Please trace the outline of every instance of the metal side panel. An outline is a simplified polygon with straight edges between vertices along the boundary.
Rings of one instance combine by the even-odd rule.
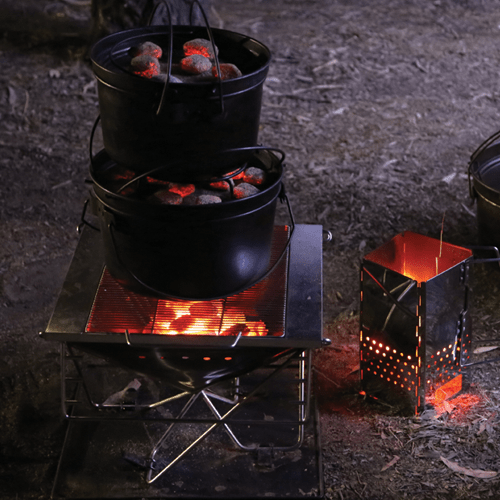
[[[58,338],[60,334],[83,334],[103,269],[104,265],[103,250],[99,233],[91,228],[84,226],[69,269],[54,310],[45,332],[41,332],[42,337],[52,340],[67,340],[64,338]]]
[[[296,225],[290,250],[289,263],[288,292],[286,327],[286,338],[291,345],[296,341],[298,345],[310,347],[321,347],[323,334],[323,299],[322,266],[323,230],[322,225]]]

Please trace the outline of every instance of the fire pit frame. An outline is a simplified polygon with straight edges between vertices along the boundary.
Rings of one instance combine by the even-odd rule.
[[[74,397],[68,395],[68,383],[71,379],[66,374],[67,359],[72,359],[89,405],[97,409],[104,409],[103,405],[93,401],[78,360],[82,357],[73,352],[74,348],[85,351],[90,347],[91,354],[99,355],[99,345],[116,350],[134,350],[140,354],[147,353],[156,348],[182,349],[187,348],[197,352],[235,352],[262,348],[262,354],[273,353],[272,361],[294,354],[309,351],[308,357],[310,367],[310,349],[323,347],[331,341],[322,337],[322,254],[323,230],[320,225],[296,225],[293,239],[288,250],[288,262],[285,316],[285,331],[283,336],[247,337],[242,336],[234,337],[144,334],[90,333],[85,330],[104,265],[97,231],[84,227],[65,281],[55,308],[46,330],[40,333],[43,339],[61,341],[61,394],[63,415],[68,419],[81,417],[74,415],[69,407],[76,404]],[[311,385],[310,372],[304,365],[299,379],[302,385],[301,394],[309,394]],[[158,406],[171,400],[181,398],[193,391],[180,391],[169,400],[157,402],[152,406]],[[91,352],[94,347],[98,353]],[[308,398],[305,404],[309,406]]]
[[[143,405],[131,404],[115,404],[99,403],[95,401],[91,386],[86,379],[83,366],[83,355],[75,353],[72,345],[65,343],[61,343],[61,397],[62,413],[65,419],[72,420],[100,421],[105,420],[141,420],[144,411],[150,410],[188,396],[197,397],[202,394],[211,394],[211,386],[197,391],[180,391],[162,400]],[[298,361],[298,375],[297,379],[298,391],[299,416],[298,420],[275,423],[295,424],[302,425],[308,420],[310,415],[312,378],[312,350],[290,349],[278,358],[260,367],[272,369],[268,379],[289,367],[292,362]],[[120,411],[135,410],[130,415],[113,413],[98,413],[94,415],[80,414],[74,411],[76,406],[85,402],[90,408],[100,411],[116,410]],[[183,417],[182,423],[205,423],[212,424],[225,423],[228,419],[229,415],[224,416],[216,415],[214,419],[187,418]],[[236,389],[234,398],[230,403],[236,405],[242,405],[249,396],[241,397]],[[154,416],[156,421],[171,423],[178,423],[181,415],[171,418]],[[78,376],[73,376],[68,372],[67,360],[72,361]],[[249,421],[238,420],[238,424],[246,424],[255,423],[255,420]],[[239,383],[239,377],[234,377],[237,386]],[[77,395],[86,399],[77,399]],[[295,444],[288,448],[295,449]],[[213,386],[217,386],[218,382],[214,382]]]
[[[221,426],[235,446],[242,451],[255,451],[273,454],[278,451],[292,452],[303,445],[305,430],[311,419],[312,368],[311,364],[312,350],[330,344],[322,335],[322,258],[323,228],[317,225],[296,225],[293,238],[288,251],[287,285],[284,335],[280,337],[231,337],[147,334],[86,333],[85,328],[104,265],[97,232],[85,226],[53,314],[45,331],[40,334],[43,339],[61,342],[61,389],[63,413],[70,422],[69,430],[83,421],[100,422],[107,420],[142,420],[149,410],[186,396],[187,402],[175,418],[153,417],[147,420],[170,423],[166,430],[151,452],[149,463],[154,464],[155,460],[175,424],[183,423],[209,425],[190,445],[166,464],[162,463],[159,469],[147,471],[146,483],[151,484],[175,465],[212,431]],[[233,401],[223,401],[231,405],[227,412],[218,410],[214,403],[220,396],[211,390],[218,385],[218,381],[198,391],[180,391],[166,399],[140,407],[127,413],[124,405],[110,405],[95,403],[85,380],[85,374],[81,367],[86,358],[75,353],[74,349],[86,352],[88,347],[100,345],[120,348],[144,350],[167,347],[174,350],[187,348],[204,352],[226,349],[230,351],[261,348],[263,353],[274,348],[276,353],[270,363],[264,363],[255,370],[271,370],[263,381],[243,396],[236,395]],[[264,383],[289,368],[298,360],[298,374],[290,380],[298,395],[294,407],[298,417],[272,421],[261,418],[237,420],[232,414],[248,402]],[[252,425],[278,429],[280,425],[294,430],[293,442],[276,445],[263,442],[256,446],[240,438],[239,430]],[[203,400],[214,418],[189,418],[188,413],[193,402]],[[67,360],[73,361],[78,376],[73,377],[68,372]],[[78,404],[82,396],[90,405],[90,414]],[[54,488],[58,485],[60,462]],[[238,434],[233,429],[239,425]]]
[[[198,467],[200,453],[205,457],[207,448],[221,442],[221,436],[225,436],[223,448],[237,464],[246,463],[258,470],[263,467],[265,489],[242,478],[241,491],[248,491],[246,498],[261,498],[264,492],[274,491],[278,498],[301,498],[303,487],[315,497],[323,498],[324,492],[318,417],[311,391],[311,351],[292,350],[290,356],[268,366],[264,366],[242,377],[242,396],[232,398],[212,387],[193,394],[185,394],[186,401],[178,401],[165,408],[178,416],[171,419],[156,418],[161,409],[154,407],[152,412],[137,411],[131,419],[125,405],[109,405],[101,410],[74,403],[56,473],[51,498],[96,498],[129,498],[119,494],[132,484],[133,491],[140,490],[143,498],[156,498],[159,492],[165,493],[161,498],[191,498],[193,493],[185,492],[173,496],[172,488],[177,489],[176,479],[193,466]],[[108,363],[92,366],[92,355],[83,360],[88,362],[91,381],[113,379],[112,385],[117,383],[112,372],[117,370],[120,380],[130,380],[130,373]],[[231,459],[221,470],[211,468],[211,473],[226,481],[235,474]],[[92,429],[96,429],[99,437],[108,432],[121,435],[127,444],[125,448],[111,437],[102,444],[98,437],[94,438]],[[197,415],[196,406],[205,408],[205,415],[211,411],[215,419],[187,418],[188,412]],[[291,394],[284,414],[281,405],[276,406],[276,394]],[[150,445],[148,440],[137,444],[146,427],[152,429],[156,436]],[[88,474],[94,475],[94,470],[101,470],[92,489],[88,491]],[[74,380],[77,384],[76,398],[86,397],[81,381]],[[233,498],[222,491],[208,496],[222,499]],[[124,486],[108,491],[117,479],[124,481]],[[75,449],[79,449],[85,461],[75,460]],[[275,476],[274,470],[276,474],[276,489],[270,488],[270,478]],[[278,465],[288,462],[292,468],[290,472]],[[81,492],[77,485],[77,477],[86,486]],[[293,416],[298,411],[299,419],[280,419],[284,416]],[[96,391],[107,394],[107,383]],[[290,485],[282,483],[284,476],[289,478]],[[73,418],[90,414],[94,415],[90,418]],[[216,447],[214,459],[222,453]],[[70,359],[80,363],[80,357]],[[98,370],[97,375],[92,376],[92,370]],[[244,414],[233,415],[238,410]],[[297,473],[297,466],[304,477]],[[190,430],[184,436],[185,428]],[[181,443],[176,442],[183,435]],[[279,418],[267,418],[272,415]]]
[[[63,414],[68,421],[90,421],[99,422],[107,420],[123,421],[128,420],[140,421],[148,418],[143,411],[152,410],[182,398],[188,398],[182,409],[176,416],[169,418],[156,415],[151,420],[170,424],[161,438],[153,448],[149,459],[150,467],[147,474],[147,483],[151,484],[179,461],[217,427],[221,425],[235,446],[243,451],[265,450],[287,452],[300,448],[304,441],[305,427],[311,415],[312,367],[312,350],[292,349],[277,360],[261,368],[270,372],[256,384],[249,393],[242,396],[239,392],[239,377],[235,378],[234,398],[228,399],[212,391],[210,387],[192,393],[187,391],[177,393],[160,401],[145,405],[96,403],[92,395],[91,384],[88,383],[82,366],[83,356],[75,354],[71,345],[61,343],[61,395]],[[261,388],[284,370],[292,370],[297,361],[297,400],[298,420],[230,419],[231,415],[252,399]],[[232,424],[239,426],[264,425],[269,427],[280,426],[297,426],[295,441],[286,446],[244,445],[231,427]],[[210,424],[212,425],[158,472],[154,474],[155,457],[176,424]],[[187,414],[196,400],[201,397],[214,416],[214,419],[200,418],[187,418]],[[232,406],[223,416],[217,409],[211,400],[221,400]],[[74,378],[68,374],[67,360],[72,361],[78,375]],[[93,415],[80,410],[79,405],[83,402],[83,395]]]

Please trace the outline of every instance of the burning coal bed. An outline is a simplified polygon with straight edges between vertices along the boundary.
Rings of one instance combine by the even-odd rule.
[[[203,39],[195,39],[184,43],[183,48],[183,57],[172,62],[169,83],[188,83],[204,81],[213,81],[219,77],[215,59],[218,55],[218,49],[215,45],[215,53],[210,41]],[[166,81],[169,73],[168,63],[163,56],[164,52],[160,46],[148,41],[136,47],[131,48],[130,53],[131,58],[130,69],[136,75],[156,80]],[[221,80],[228,80],[242,76],[242,72],[233,63],[220,63],[219,64]]]
[[[118,192],[122,195],[155,204],[172,205],[207,205],[235,199],[242,199],[259,193],[269,185],[271,175],[263,169],[253,166],[248,166],[235,175],[225,180],[208,181],[200,184],[171,182],[147,176],[121,190],[121,187],[134,179],[136,175],[134,172],[119,165],[115,166],[107,171],[103,180],[106,187],[113,192]]]

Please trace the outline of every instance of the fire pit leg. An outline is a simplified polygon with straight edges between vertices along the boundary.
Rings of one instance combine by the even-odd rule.
[[[154,468],[150,469],[147,474],[146,482],[150,484],[154,482],[177,463],[190,451],[220,425],[223,425],[230,437],[237,446],[246,451],[252,451],[256,449],[272,449],[276,451],[292,451],[301,446],[304,438],[304,426],[309,414],[310,402],[309,398],[311,385],[311,369],[307,370],[306,377],[306,358],[308,362],[308,368],[311,366],[312,353],[308,349],[308,356],[303,351],[299,356],[299,383],[298,387],[299,395],[299,416],[298,425],[298,439],[292,446],[284,447],[262,447],[258,446],[250,447],[242,445],[226,422],[229,416],[255,395],[260,388],[271,378],[288,366],[298,353],[291,355],[286,362],[279,366],[261,382],[246,396],[236,403],[222,416],[214,406],[206,390],[202,390],[192,396],[175,419],[180,422],[173,422],[167,429],[153,449],[150,456],[150,460],[154,467],[155,457],[176,423],[180,423],[183,418],[197,399],[201,395],[217,420],[188,446],[166,465],[163,469],[153,476]],[[279,424],[284,422],[276,422]]]
[[[311,384],[311,370],[310,370],[312,355],[310,349],[307,353],[307,367],[306,364],[306,352],[302,352],[299,358],[299,374],[298,381],[299,385],[298,389],[299,393],[298,408],[299,412],[298,423],[298,437],[296,443],[290,446],[277,447],[253,445],[249,446],[242,444],[228,424],[224,423],[223,425],[226,432],[237,447],[245,451],[249,451],[269,449],[276,451],[292,451],[299,448],[302,445],[304,437],[304,427],[309,415],[310,394]],[[203,397],[207,405],[218,420],[223,418],[211,400],[211,394],[207,391],[202,391]]]
[[[80,415],[77,417],[71,409],[76,405],[83,402],[75,398],[81,387],[89,405],[95,409],[100,410],[150,410],[182,398],[193,394],[187,391],[177,393],[167,398],[153,403],[140,405],[134,404],[121,404],[99,403],[95,402],[88,387],[83,371],[80,365],[79,361],[83,356],[74,353],[72,346],[62,341],[60,354],[61,362],[61,368],[60,372],[61,380],[61,395],[62,413],[66,419],[91,420],[101,420],[101,417],[92,417]],[[72,361],[77,373],[76,377],[67,376],[66,369],[68,359]],[[68,397],[68,391],[67,382],[74,382],[76,385],[73,391],[73,396]]]

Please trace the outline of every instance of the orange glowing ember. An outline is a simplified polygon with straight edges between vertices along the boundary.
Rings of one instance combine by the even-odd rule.
[[[183,46],[183,51],[185,56],[197,55],[201,55],[209,59],[213,59],[215,56],[214,51],[214,47],[211,41],[204,39],[198,38],[186,42]],[[217,54],[219,49],[215,48]]]
[[[370,261],[388,268],[418,282],[425,282],[451,268],[466,259],[472,256],[472,250],[453,245],[442,241],[410,232],[406,232],[398,235],[389,242],[368,254],[365,258]]]
[[[169,191],[178,194],[184,198],[185,197],[191,194],[195,191],[195,187],[194,184],[188,184],[170,183],[169,187]]]
[[[148,176],[146,176],[146,181],[150,184],[152,184],[157,185],[155,184],[162,185],[167,185],[171,184],[167,181],[162,180],[158,179]]]
[[[169,335],[209,335],[236,336],[240,334],[247,336],[268,336],[268,331],[263,321],[249,321],[246,314],[238,308],[224,308],[221,300],[210,301],[173,301],[159,300],[157,314],[153,333]]]
[[[160,74],[160,65],[158,61],[155,57],[147,55],[142,55],[132,59],[131,64],[131,68],[133,73],[137,75],[142,77],[151,78]]]
[[[227,80],[243,76],[241,72],[235,65],[231,64],[222,64],[222,62],[219,66],[220,70],[220,74],[221,80]],[[217,79],[218,75],[217,67],[213,65],[212,70],[212,75]]]
[[[136,174],[132,171],[125,169],[123,170],[118,170],[113,173],[113,179],[116,180],[121,180],[128,181],[133,179],[135,175]]]
[[[245,174],[245,171],[243,170],[237,174],[233,176],[232,177],[233,172],[237,172],[235,171],[230,172],[226,175],[231,176],[232,180],[236,180],[243,179]]]
[[[211,188],[221,191],[229,191],[230,187],[229,183],[226,181],[217,181],[215,182],[211,182],[210,185]]]
[[[445,413],[449,413],[447,424],[462,425],[472,425],[477,419],[479,413],[486,419],[496,415],[486,406],[487,396],[480,391],[476,393],[463,393],[456,396],[450,400],[445,400],[440,402],[434,401],[434,407],[437,417]]]
[[[184,53],[186,57],[188,57],[194,55],[201,55],[209,59],[213,57],[213,51],[208,48],[209,47],[202,46],[199,46],[195,47],[189,47],[184,49]]]
[[[458,375],[458,376],[452,379],[443,385],[438,388],[435,393],[435,403],[438,404],[452,397],[458,393],[462,388],[462,375]]]

